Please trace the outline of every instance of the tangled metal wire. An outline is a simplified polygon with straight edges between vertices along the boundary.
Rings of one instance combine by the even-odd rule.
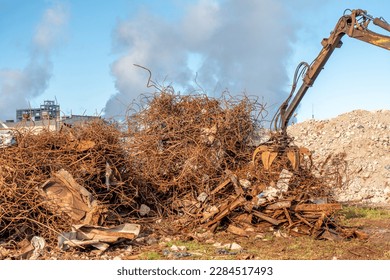
[[[103,119],[72,128],[63,127],[60,131],[54,131],[43,130],[37,134],[32,130],[22,130],[17,135],[17,145],[0,150],[0,239],[18,240],[33,234],[42,236],[50,240],[56,240],[58,233],[64,230],[68,230],[73,221],[68,216],[50,212],[44,207],[45,199],[40,195],[38,188],[51,177],[53,173],[61,169],[67,170],[79,184],[87,188],[101,203],[109,206],[113,209],[119,205],[132,205],[136,191],[129,182],[131,178],[128,173],[127,160],[121,144],[121,132],[113,125],[107,123]],[[113,171],[112,183],[108,191],[106,183],[106,175],[107,163]],[[89,147],[84,145],[90,143]]]
[[[127,145],[131,164],[132,174],[137,180],[137,185],[147,186],[158,196],[165,201],[164,205],[170,205],[165,202],[168,195],[169,200],[179,199],[189,193],[195,196],[216,186],[227,169],[237,169],[249,160],[251,151],[250,144],[256,129],[256,121],[253,117],[253,112],[265,109],[259,104],[245,96],[241,98],[225,96],[219,99],[209,97],[205,95],[180,95],[169,92],[159,92],[147,100],[147,106],[142,106],[144,109],[135,114],[128,115],[129,141]]]
[[[205,215],[213,212],[216,207],[222,212],[221,216],[225,221],[244,213],[249,217],[257,196],[268,186],[277,184],[282,169],[289,169],[288,162],[281,159],[275,163],[277,172],[273,173],[251,165],[252,154],[255,148],[253,141],[262,121],[256,117],[265,113],[264,105],[246,96],[234,97],[227,95],[217,98],[201,95],[180,95],[170,91],[159,91],[128,108],[126,131],[114,123],[100,119],[72,127],[63,126],[59,131],[42,130],[38,133],[28,129],[20,130],[16,137],[17,146],[0,149],[0,240],[19,240],[36,235],[42,236],[50,243],[56,243],[58,234],[69,229],[75,223],[67,215],[52,211],[45,206],[45,199],[38,190],[56,172],[62,169],[66,170],[78,184],[86,188],[99,203],[107,209],[100,225],[114,225],[125,222],[145,222],[162,217],[170,217],[177,220],[184,219],[181,225],[194,226],[206,223]],[[323,196],[329,193],[323,188],[329,184],[312,175],[310,168],[301,168],[292,175],[286,197],[298,202],[307,200],[307,195]],[[272,212],[254,212],[263,223],[265,213],[275,220],[278,216],[272,210],[266,210]],[[249,180],[250,186],[246,188],[239,179]],[[220,220],[214,217],[211,223],[217,225]],[[284,212],[289,220],[288,208]],[[230,209],[229,202],[236,206]]]

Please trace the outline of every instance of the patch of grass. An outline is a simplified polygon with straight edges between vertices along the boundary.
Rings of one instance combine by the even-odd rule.
[[[340,210],[339,214],[343,216],[346,219],[362,218],[371,219],[386,219],[390,218],[390,212],[389,210],[376,208],[366,207],[347,206]]]
[[[296,259],[300,260],[321,259],[330,259],[337,254],[334,247],[328,243],[320,240],[316,240],[309,236],[301,236],[303,237],[292,238],[288,239],[288,243],[286,243],[284,250],[284,254],[280,259]]]
[[[192,253],[199,253],[203,255],[201,256],[194,256],[194,258],[208,258],[213,255],[215,254],[215,252],[216,248],[210,244],[201,243],[197,241],[184,241],[177,240],[173,241],[167,242],[166,246],[168,249],[173,245],[180,246],[184,246],[186,247],[186,251]]]
[[[148,260],[159,260],[163,259],[162,255],[157,252],[151,251],[150,252],[146,252],[142,254],[141,259]]]
[[[207,245],[200,243],[196,241],[184,241],[176,240],[178,241],[173,241],[167,242],[166,246],[169,248],[170,247],[173,245],[180,246],[185,246],[188,252],[189,251],[197,251],[205,249],[205,247],[209,247]]]
[[[270,241],[274,240],[275,237],[273,233],[268,233],[264,236],[263,240],[266,241]]]

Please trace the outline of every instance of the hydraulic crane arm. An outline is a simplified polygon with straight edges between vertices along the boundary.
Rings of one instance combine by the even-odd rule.
[[[281,129],[282,133],[282,138],[287,138],[286,131],[290,119],[294,113],[309,87],[311,87],[322,70],[335,49],[342,46],[341,38],[346,34],[350,37],[366,42],[385,49],[390,50],[390,37],[370,31],[367,27],[372,22],[376,25],[390,32],[390,25],[382,18],[374,18],[365,11],[360,9],[350,11],[351,14],[342,16],[339,20],[328,38],[324,38],[321,43],[323,47],[316,59],[310,65],[304,62],[299,65],[295,74],[293,87],[289,96],[280,107],[278,112],[274,118],[274,123],[275,129]],[[290,101],[294,94],[296,87],[296,80],[301,74],[304,75],[302,84],[298,91],[295,95],[291,102]],[[299,69],[302,67],[306,67],[303,69]]]

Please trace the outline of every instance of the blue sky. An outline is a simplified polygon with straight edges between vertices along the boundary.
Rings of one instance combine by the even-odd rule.
[[[173,85],[176,90],[193,93],[200,90],[194,81],[197,74],[197,82],[208,95],[217,96],[226,89],[234,95],[245,92],[265,100],[271,111],[276,109],[288,94],[296,65],[302,61],[312,62],[321,49],[321,40],[329,35],[346,8],[362,8],[375,17],[382,16],[390,22],[390,1],[326,0],[322,1],[252,0],[235,1],[231,0],[155,1],[119,0],[107,1],[37,0],[33,1],[11,0],[0,0],[0,119],[13,119],[16,108],[37,107],[45,100],[57,100],[64,114],[78,114],[120,116],[126,114],[128,105],[142,94],[153,90],[145,87],[148,75],[142,69],[134,67],[134,63],[148,67],[153,73],[154,80],[163,85]],[[342,48],[336,50],[315,83],[304,98],[297,113],[298,122],[309,118],[326,119],[356,109],[376,110],[390,108],[390,94],[387,80],[390,75],[390,52],[386,50],[344,36]],[[383,31],[371,26],[373,30],[388,35]]]

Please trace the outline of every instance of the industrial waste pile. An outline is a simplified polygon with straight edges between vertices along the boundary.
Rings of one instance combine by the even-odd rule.
[[[32,259],[45,244],[67,250],[70,246],[80,250],[90,246],[104,250],[111,244],[124,239],[130,240],[136,237],[146,228],[158,233],[163,220],[169,222],[171,233],[191,234],[200,228],[210,232],[225,231],[242,236],[250,236],[255,233],[267,231],[272,228],[293,236],[310,235],[316,238],[327,239],[364,237],[364,233],[339,226],[333,216],[342,206],[332,198],[332,187],[337,184],[338,170],[314,176],[309,157],[305,158],[298,170],[291,170],[288,161],[281,161],[268,171],[264,169],[259,159],[251,160],[255,149],[254,140],[265,111],[262,105],[246,97],[234,98],[225,96],[218,99],[200,95],[179,95],[165,90],[142,100],[136,107],[130,107],[124,127],[115,122],[110,123],[102,119],[72,127],[64,126],[58,131],[42,131],[35,134],[33,129],[23,128],[16,130],[14,134],[16,144],[1,149],[0,160],[0,241],[2,245],[24,247],[23,253]]]

